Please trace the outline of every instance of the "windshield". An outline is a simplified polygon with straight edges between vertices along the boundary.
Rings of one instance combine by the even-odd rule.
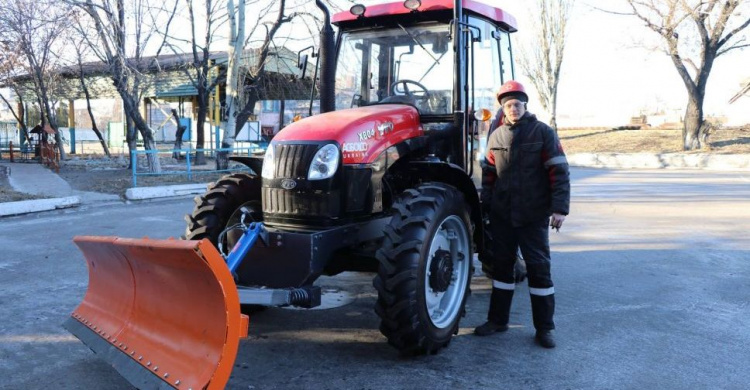
[[[452,113],[451,105],[453,82],[453,53],[447,25],[413,26],[409,27],[398,25],[396,28],[345,33],[342,37],[336,72],[336,109],[340,109],[381,103],[402,103],[414,105],[422,115],[439,115]]]

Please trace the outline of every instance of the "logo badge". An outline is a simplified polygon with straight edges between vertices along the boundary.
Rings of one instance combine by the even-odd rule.
[[[394,126],[392,122],[384,122],[384,123],[377,126],[377,129],[380,135],[381,136],[382,136],[386,133],[390,132],[393,130]]]
[[[367,151],[369,145],[365,142],[351,142],[349,143],[344,143],[342,147],[342,151],[345,152],[363,152]]]
[[[296,181],[295,181],[291,179],[283,179],[281,182],[281,186],[283,189],[290,190],[295,188],[297,184]]]

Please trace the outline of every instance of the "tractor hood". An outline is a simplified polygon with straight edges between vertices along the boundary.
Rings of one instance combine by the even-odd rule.
[[[404,141],[424,134],[417,110],[411,106],[399,104],[383,104],[342,110],[326,113],[306,118],[287,126],[274,137],[273,142],[318,141],[336,141],[340,146],[344,164],[370,163],[388,148]]]

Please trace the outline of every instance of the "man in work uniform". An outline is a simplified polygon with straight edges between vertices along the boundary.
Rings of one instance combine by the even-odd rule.
[[[489,137],[487,159],[494,168],[494,184],[489,195],[486,190],[482,197],[490,202],[490,229],[494,242],[491,270],[492,285],[488,321],[475,329],[475,335],[484,336],[508,330],[509,313],[515,286],[514,265],[518,248],[526,261],[533,319],[536,331],[535,340],[544,348],[554,348],[555,342],[551,332],[555,327],[553,319],[555,305],[553,284],[550,271],[549,226],[559,230],[569,211],[570,191],[569,173],[567,160],[555,131],[526,110],[527,97],[523,85],[515,81],[509,81],[502,85],[497,95],[504,114],[503,121]]]

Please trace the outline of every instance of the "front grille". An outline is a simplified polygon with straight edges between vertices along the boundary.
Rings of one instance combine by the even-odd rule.
[[[268,181],[264,179],[264,185],[262,191],[262,199],[265,221],[271,223],[294,224],[311,224],[312,220],[336,218],[340,216],[341,210],[341,198],[340,191],[330,187],[330,183],[326,184],[326,181],[312,183],[307,181],[307,176],[312,159],[322,144],[314,143],[307,144],[276,144],[274,149],[275,155],[275,166],[274,179]],[[281,179],[292,179],[297,181],[297,187],[293,189],[287,189],[279,188]]]
[[[316,144],[277,144],[274,151],[276,156],[274,178],[288,178],[297,179],[306,178],[307,176],[311,161],[315,153],[319,149],[320,145]]]
[[[274,216],[284,216],[297,218],[302,217],[337,217],[340,212],[340,199],[338,191],[328,193],[324,192],[320,193],[312,192],[294,192],[282,189],[274,188],[264,188],[262,197],[264,214],[265,218],[274,220]]]

